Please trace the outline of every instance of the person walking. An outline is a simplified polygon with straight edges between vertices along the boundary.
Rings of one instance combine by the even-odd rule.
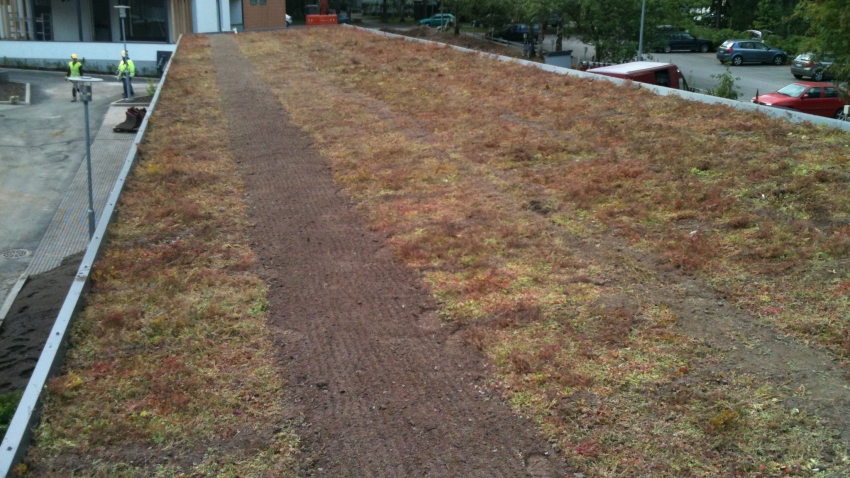
[[[78,54],[71,54],[71,60],[68,65],[68,72],[65,78],[67,82],[67,80],[72,77],[81,77],[83,74],[82,63],[78,61]],[[72,86],[72,93],[73,97],[71,101],[73,102],[77,102],[77,92],[79,88],[79,84],[75,81]]]
[[[123,97],[126,99],[132,100],[134,96],[134,92],[132,84],[132,79],[135,75],[135,67],[133,62],[129,57],[127,51],[122,51],[122,59],[118,67],[118,77],[123,80],[124,88]]]

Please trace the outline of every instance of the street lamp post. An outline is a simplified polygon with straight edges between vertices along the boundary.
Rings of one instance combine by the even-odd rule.
[[[123,5],[119,5],[114,7],[119,10],[119,16],[121,20],[121,32],[124,50],[128,56],[126,43],[125,24],[125,19],[127,16],[127,11],[131,7]]]
[[[638,61],[642,61],[642,50],[644,31],[644,22],[645,14],[646,0],[642,0],[642,5],[640,25],[639,44],[638,57]]]
[[[95,229],[95,216],[93,200],[92,173],[89,122],[89,107],[88,103],[92,100],[92,83],[103,81],[99,78],[85,77],[72,77],[68,79],[76,84],[79,90],[82,101],[84,103],[85,117],[86,158],[87,163],[88,183],[88,199],[89,205],[88,209],[89,235],[90,240],[93,237]]]

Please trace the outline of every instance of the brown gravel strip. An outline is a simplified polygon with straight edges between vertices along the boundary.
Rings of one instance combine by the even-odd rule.
[[[446,327],[441,327],[434,302],[417,275],[398,262],[384,245],[384,236],[369,231],[351,204],[335,187],[328,161],[311,148],[309,137],[288,121],[288,115],[265,83],[258,78],[229,35],[209,36],[219,88],[225,100],[233,155],[241,164],[252,206],[253,238],[270,291],[270,313],[291,387],[283,396],[293,407],[292,416],[302,424],[299,432],[303,439],[302,473],[326,476],[564,476],[563,464],[527,420],[518,417],[482,388],[488,373],[483,358]]]

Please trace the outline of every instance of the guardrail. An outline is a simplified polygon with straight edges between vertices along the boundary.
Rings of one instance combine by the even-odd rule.
[[[42,398],[42,393],[49,378],[55,375],[60,368],[67,348],[68,332],[82,306],[82,299],[89,286],[89,278],[92,266],[105,243],[107,228],[113,219],[115,208],[126,180],[131,172],[138,154],[137,146],[142,142],[150,116],[154,111],[171,65],[169,60],[150,105],[149,111],[139,128],[123,166],[105,206],[77,273],[56,320],[0,447],[0,476],[8,477],[10,473],[24,458],[35,426],[38,421]],[[177,51],[182,35],[174,47]]]

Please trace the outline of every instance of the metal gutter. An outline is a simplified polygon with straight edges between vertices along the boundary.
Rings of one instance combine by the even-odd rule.
[[[88,290],[90,272],[95,261],[105,244],[107,229],[114,217],[115,208],[126,180],[130,174],[138,154],[138,146],[143,139],[150,116],[154,111],[171,65],[169,60],[150,105],[149,112],[142,122],[116,182],[103,210],[101,217],[77,273],[43,349],[35,368],[0,447],[0,476],[9,477],[14,469],[24,458],[38,420],[42,403],[42,393],[49,378],[55,375],[61,367],[67,347],[70,328],[83,304],[84,295]],[[179,38],[175,50],[179,47]]]
[[[500,61],[520,63],[524,65],[538,68],[545,71],[587,79],[594,81],[603,80],[619,85],[631,84],[639,88],[645,88],[659,95],[666,96],[677,96],[688,100],[711,104],[719,104],[729,106],[738,110],[759,112],[768,116],[774,117],[797,123],[809,122],[827,126],[846,131],[850,131],[850,121],[845,121],[760,105],[686,91],[637,82],[566,68],[478,51],[434,41],[411,37],[350,25],[344,25],[350,28],[357,28],[388,37],[399,38],[409,41],[439,45],[460,51],[472,53],[496,59]]]

